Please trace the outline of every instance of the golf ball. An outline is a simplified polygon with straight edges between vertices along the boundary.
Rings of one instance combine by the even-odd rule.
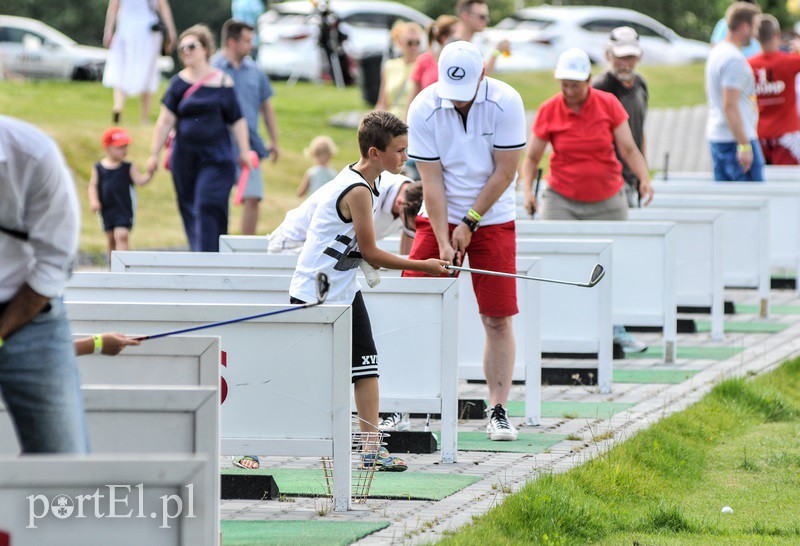
[[[732,508],[728,506],[724,506],[721,510],[722,513],[725,514],[731,514],[733,513],[733,509]]]

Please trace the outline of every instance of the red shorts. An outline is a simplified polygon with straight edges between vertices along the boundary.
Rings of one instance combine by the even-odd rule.
[[[760,142],[765,160],[766,164],[771,165],[798,165],[798,159],[793,155],[791,151],[779,143],[778,139],[773,139],[761,138]]]
[[[467,253],[471,267],[516,274],[516,243],[515,222],[511,221],[503,224],[482,226],[473,233]],[[484,275],[472,275],[472,282],[478,305],[480,314],[492,317],[504,317],[516,315],[518,311],[515,279]],[[416,232],[409,258],[419,260],[439,257],[439,246],[428,218],[418,216],[416,226]],[[428,276],[424,273],[415,271],[403,271],[403,277],[417,277]],[[448,228],[451,234],[457,225],[451,223]]]

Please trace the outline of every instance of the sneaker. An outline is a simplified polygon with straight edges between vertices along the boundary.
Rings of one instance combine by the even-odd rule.
[[[402,458],[390,455],[386,447],[383,446],[379,448],[376,460],[376,471],[401,472],[407,470],[408,466]]]
[[[648,348],[646,344],[638,340],[632,335],[626,331],[624,327],[618,327],[614,326],[614,337],[613,342],[621,347],[624,353],[638,353],[645,352]]]
[[[384,432],[393,431],[406,431],[410,430],[410,413],[392,413],[390,414],[386,414],[381,420],[379,424],[379,430]]]
[[[517,429],[508,421],[506,410],[500,403],[492,408],[487,409],[487,413],[489,418],[489,423],[486,430],[490,440],[495,441],[515,441],[517,438]]]

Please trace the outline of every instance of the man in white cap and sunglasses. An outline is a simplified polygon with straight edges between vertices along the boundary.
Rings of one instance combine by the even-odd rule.
[[[635,70],[642,57],[642,50],[640,46],[638,33],[631,27],[623,26],[612,30],[606,52],[606,58],[609,64],[607,70],[593,79],[592,87],[616,95],[628,115],[628,122],[637,148],[645,155],[644,123],[647,112],[649,95],[646,80]],[[622,175],[625,182],[626,195],[629,207],[639,207],[639,180],[617,151],[617,156],[623,167]]]
[[[408,156],[417,162],[423,185],[424,205],[416,224],[417,230],[410,255],[412,259],[439,258],[460,266],[468,254],[471,267],[512,273],[516,272],[515,208],[515,185],[521,154],[526,145],[525,113],[520,95],[508,84],[485,76],[483,59],[479,50],[471,43],[461,40],[450,43],[443,48],[438,61],[439,81],[422,91],[411,103],[408,114],[409,134]],[[510,441],[517,439],[517,431],[507,418],[506,405],[512,380],[515,350],[511,318],[518,312],[515,280],[495,276],[475,275],[472,279],[481,318],[486,334],[484,365],[490,400],[488,434],[491,440]],[[420,276],[418,272],[405,271],[403,276]]]

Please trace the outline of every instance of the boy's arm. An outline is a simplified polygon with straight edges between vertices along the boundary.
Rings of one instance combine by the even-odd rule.
[[[93,165],[91,172],[88,190],[88,195],[91,209],[94,213],[100,211],[102,207],[99,197],[98,186],[98,175],[96,167]]]
[[[153,177],[154,173],[146,172],[141,174],[132,162],[131,164],[130,171],[130,176],[134,183],[139,186],[144,185],[151,181]]]
[[[443,266],[449,263],[438,259],[420,260],[409,260],[379,249],[376,244],[370,190],[360,185],[348,192],[340,203],[340,211],[344,217],[352,219],[360,251],[364,259],[371,265],[390,269],[422,271],[434,276],[440,276],[448,273]]]

